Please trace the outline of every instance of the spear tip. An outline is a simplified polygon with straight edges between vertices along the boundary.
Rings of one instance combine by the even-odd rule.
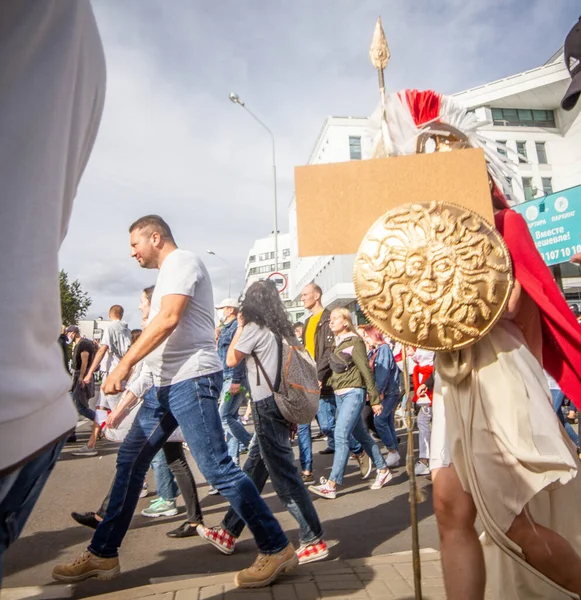
[[[379,70],[383,70],[386,68],[391,55],[389,49],[386,37],[382,25],[381,17],[378,17],[375,28],[369,53],[371,61],[374,67]]]

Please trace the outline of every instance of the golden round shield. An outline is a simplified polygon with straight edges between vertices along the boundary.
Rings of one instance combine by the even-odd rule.
[[[433,202],[406,205],[390,210],[373,224],[362,241],[355,260],[354,281],[358,302],[366,317],[389,337],[410,346],[436,351],[452,351],[471,345],[487,333],[503,313],[513,286],[512,265],[509,252],[499,232],[477,213],[458,205],[442,202]]]

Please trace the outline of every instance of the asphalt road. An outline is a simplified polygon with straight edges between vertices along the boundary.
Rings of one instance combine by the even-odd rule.
[[[75,558],[86,548],[91,536],[91,530],[78,525],[70,517],[70,511],[97,510],[114,474],[117,445],[99,442],[100,455],[92,458],[71,456],[74,445],[66,446],[21,537],[7,552],[4,559],[4,588],[37,585],[52,584],[51,571],[55,564]],[[138,513],[149,504],[151,497],[141,500],[120,553],[122,575],[112,582],[87,581],[74,587],[74,598],[81,598],[153,583],[211,573],[234,572],[249,565],[255,558],[256,548],[250,535],[245,531],[232,556],[225,556],[195,536],[178,541],[164,535],[184,520],[183,503],[179,498],[180,514],[176,517],[151,519],[143,517]],[[345,484],[336,500],[315,499],[315,505],[325,528],[325,537],[330,547],[331,557],[362,558],[374,555],[410,550],[411,540],[407,477],[404,466],[394,469],[394,480],[380,491],[368,490],[372,479],[362,482],[356,463],[351,460],[347,468]],[[431,500],[431,486],[429,480],[421,478],[420,485],[426,492],[427,499],[419,507],[420,523],[419,528],[421,548],[439,548]],[[208,485],[194,468],[207,526],[219,524],[228,504],[219,496],[207,496]],[[268,484],[263,495],[294,543],[298,543],[298,527]],[[314,442],[315,476],[328,476],[333,457],[317,455],[326,444],[322,439]],[[86,424],[78,434],[80,440],[87,439]],[[156,489],[151,470],[148,476],[150,490]]]

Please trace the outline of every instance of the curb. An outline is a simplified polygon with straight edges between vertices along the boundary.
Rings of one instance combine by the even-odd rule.
[[[325,577],[349,574],[354,574],[363,567],[371,567],[392,564],[411,563],[411,550],[397,553],[374,556],[362,559],[337,559],[304,565],[290,575],[281,578],[280,584],[303,582],[320,575]],[[90,597],[93,600],[140,600],[148,596],[153,596],[197,588],[202,588],[225,585],[233,589],[234,572],[211,575],[204,575],[152,584]],[[421,550],[422,564],[439,562],[441,553],[431,548]]]

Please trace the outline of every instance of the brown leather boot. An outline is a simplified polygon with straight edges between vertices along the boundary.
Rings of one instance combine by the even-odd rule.
[[[279,552],[271,555],[259,554],[254,563],[248,568],[238,572],[235,578],[235,583],[238,587],[245,588],[255,588],[264,587],[269,585],[276,580],[279,574],[287,572],[298,566],[298,559],[293,545],[289,543],[286,548]]]
[[[55,580],[67,583],[76,583],[94,577],[100,580],[110,580],[116,578],[120,573],[119,557],[109,558],[100,558],[86,550],[79,558],[70,563],[58,565],[54,568],[52,576]]]

